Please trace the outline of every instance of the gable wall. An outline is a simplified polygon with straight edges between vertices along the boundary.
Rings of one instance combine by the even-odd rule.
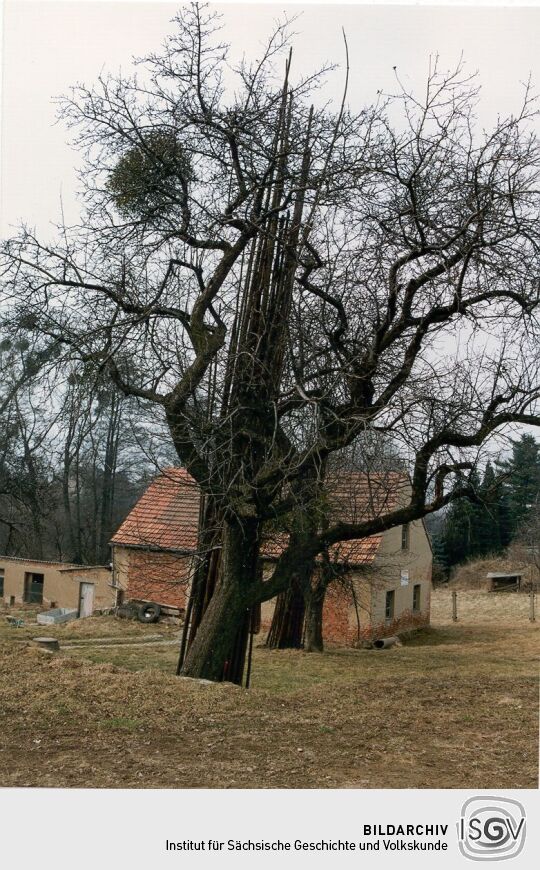
[[[391,529],[384,534],[373,568],[371,613],[372,635],[378,637],[390,636],[403,629],[429,624],[431,586],[432,552],[424,526],[421,521],[416,521],[409,526],[409,550],[401,550],[402,526]],[[395,597],[394,608],[394,619],[388,623],[385,618],[386,592],[390,590],[394,590]],[[420,584],[420,611],[413,611],[413,586]],[[407,586],[401,586],[401,573],[404,569],[409,572],[409,581]]]
[[[113,551],[115,582],[124,590],[127,599],[131,599],[156,602],[163,605],[185,609],[190,579],[192,557],[165,552],[155,552],[115,545]]]

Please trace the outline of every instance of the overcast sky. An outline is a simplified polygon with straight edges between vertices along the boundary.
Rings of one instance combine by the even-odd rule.
[[[48,222],[58,220],[61,196],[69,219],[76,217],[74,168],[78,156],[68,147],[66,129],[55,121],[54,96],[65,93],[75,81],[92,82],[103,68],[129,71],[131,57],[158,49],[179,3],[143,2],[32,2],[10,0],[4,1],[3,59],[1,235],[21,219],[45,231]],[[462,52],[471,69],[478,69],[483,87],[481,118],[487,125],[497,112],[508,113],[519,102],[520,84],[531,74],[540,86],[540,8],[390,6],[279,4],[217,4],[224,15],[225,36],[237,53],[255,54],[278,15],[302,12],[297,22],[294,63],[297,70],[313,69],[326,60],[343,61],[342,26],[346,30],[350,49],[351,67],[350,102],[357,108],[371,101],[378,89],[393,90],[395,65],[403,79],[419,85],[426,73],[430,55],[438,52],[445,67],[454,66]],[[342,83],[342,74],[335,73],[330,87],[338,94]]]

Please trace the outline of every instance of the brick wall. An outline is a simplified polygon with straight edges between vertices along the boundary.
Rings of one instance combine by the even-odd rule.
[[[358,618],[352,595],[339,585],[331,585],[328,590],[323,611],[323,637],[327,643],[353,647],[359,641],[391,636],[397,632],[429,624],[430,582],[423,579],[422,587],[421,611],[417,613],[410,609],[411,587],[396,588],[396,602],[397,618],[387,623],[384,618],[385,584],[371,586],[361,579],[357,586]],[[115,561],[118,584],[125,589],[127,599],[145,600],[185,609],[190,580],[191,558],[168,553],[155,553],[135,549],[115,547]],[[261,635],[265,637],[271,624],[274,608],[274,600],[263,603],[261,617]]]
[[[128,549],[124,559],[123,576],[118,579],[125,590],[127,599],[137,599],[149,601],[182,609],[186,607],[186,603],[190,576],[191,558],[168,553],[156,553],[133,549]]]
[[[352,596],[338,584],[331,584],[328,589],[325,599],[323,611],[323,637],[325,642],[343,645],[349,645],[351,641],[350,610],[352,603]]]
[[[351,594],[341,586],[331,584],[326,595],[323,613],[323,634],[324,642],[333,645],[353,647],[362,641],[392,636],[399,632],[429,625],[430,618],[429,609],[429,594],[427,594],[420,612],[414,612],[409,609],[403,611],[393,621],[380,620],[372,624],[364,606],[357,595],[358,614]],[[264,638],[270,627],[274,609],[274,600],[263,603],[262,610],[262,633]],[[379,590],[375,594],[376,602],[385,594]]]
[[[326,596],[323,611],[323,636],[325,641],[336,644],[348,645],[351,640],[351,632],[349,627],[351,598],[342,588],[330,586]],[[263,603],[261,609],[261,633],[265,638],[269,630],[273,616],[275,604],[275,599]],[[353,635],[356,639],[356,629]]]

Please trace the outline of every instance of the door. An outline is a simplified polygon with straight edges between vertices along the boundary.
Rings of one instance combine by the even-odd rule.
[[[43,600],[44,574],[28,572],[24,576],[24,594],[23,599],[25,603],[36,604],[42,604]]]
[[[88,617],[92,615],[94,602],[94,584],[90,583],[82,582],[80,584],[79,609],[79,614],[80,618]]]

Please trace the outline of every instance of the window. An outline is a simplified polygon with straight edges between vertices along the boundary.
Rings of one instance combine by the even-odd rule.
[[[388,621],[392,620],[394,616],[394,610],[395,594],[394,590],[386,592],[385,618]]]
[[[4,569],[0,567],[0,598],[3,598],[4,594]]]
[[[409,523],[407,523],[402,525],[401,550],[409,550],[410,528]]]
[[[24,602],[27,603],[41,604],[43,601],[43,597],[44,575],[37,573],[25,573],[24,588]]]
[[[420,612],[421,596],[421,585],[416,583],[413,587],[413,611]]]

